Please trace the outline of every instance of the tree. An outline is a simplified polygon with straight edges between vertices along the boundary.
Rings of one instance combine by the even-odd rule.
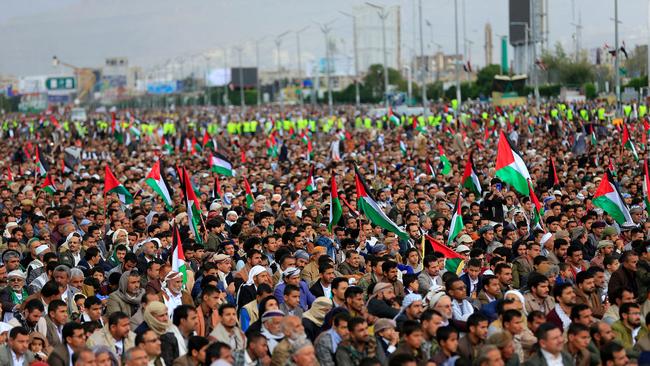
[[[491,64],[485,67],[480,70],[477,75],[476,83],[479,95],[487,96],[491,95],[493,82],[495,75],[500,74],[501,69],[500,65]]]

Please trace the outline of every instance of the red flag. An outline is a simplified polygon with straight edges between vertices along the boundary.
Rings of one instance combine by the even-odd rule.
[[[51,116],[50,114],[50,119],[51,123],[55,126],[55,128],[59,129],[61,127],[58,121],[53,114]]]
[[[111,134],[114,134],[116,129],[116,114],[117,113],[113,112],[111,114]]]

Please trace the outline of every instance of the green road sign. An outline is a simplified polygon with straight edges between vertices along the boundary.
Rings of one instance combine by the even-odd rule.
[[[76,81],[74,77],[54,77],[46,79],[46,88],[49,90],[74,90],[76,87]]]

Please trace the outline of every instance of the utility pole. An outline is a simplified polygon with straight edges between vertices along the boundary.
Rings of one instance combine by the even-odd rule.
[[[290,31],[286,31],[281,34],[277,36],[275,40],[277,57],[277,62],[278,84],[278,93],[280,104],[280,109],[282,115],[284,112],[284,104],[282,88],[282,80],[281,65],[280,50],[281,40],[283,36],[287,35]]]
[[[422,12],[422,0],[418,0],[419,20],[420,51],[420,77],[422,100],[423,111],[423,115],[426,119],[427,115],[427,105],[426,84],[425,75],[426,69],[425,67],[426,63],[424,55],[423,25]]]
[[[304,102],[302,82],[303,80],[302,69],[301,58],[300,35],[302,32],[309,28],[309,26],[307,26],[297,31],[296,31],[297,53],[298,72],[299,86],[299,98],[301,107],[302,107]]]
[[[615,78],[616,108],[616,115],[619,116],[620,114],[620,101],[621,103],[620,94],[620,70],[619,47],[619,31],[618,8],[618,0],[614,0],[615,12],[614,23],[615,21],[615,40],[614,44],[615,58],[615,65],[614,70],[615,74]]]
[[[460,60],[458,59],[459,55],[459,49],[458,14],[458,0],[454,0],[455,29],[455,51],[456,55],[455,70],[456,97],[457,101],[457,108],[454,108],[455,117],[457,120],[460,114],[459,110],[462,104],[462,100],[460,80],[460,66],[459,64]]]
[[[229,102],[228,95],[228,83],[224,82],[223,91],[224,93],[223,98],[224,106],[228,106]],[[228,72],[227,71],[228,66],[227,61],[227,49],[223,47],[222,52],[223,50],[224,64],[224,73]],[[232,76],[231,74],[231,78],[232,80]],[[224,80],[225,81],[225,77]]]
[[[326,60],[327,85],[328,101],[328,105],[329,115],[332,116],[333,114],[333,99],[332,94],[331,63],[331,59],[329,41],[329,34],[331,30],[330,24],[334,21],[331,21],[325,24],[319,24],[321,30],[323,34],[325,42]]]
[[[239,75],[240,102],[242,118],[244,118],[245,112],[246,111],[245,104],[245,98],[243,78],[242,50],[243,52],[243,50],[241,46],[237,46],[239,47],[235,47],[235,49],[238,53]]]
[[[256,40],[255,44],[256,52],[256,60],[257,76],[256,80],[257,100],[257,106],[261,106],[262,102],[260,86],[260,81],[259,77],[260,67],[259,45],[259,43],[267,37],[263,37],[263,38]]]
[[[383,59],[384,87],[385,99],[385,105],[387,112],[389,107],[388,91],[389,87],[388,69],[387,62],[386,35],[386,30],[385,21],[389,14],[390,13],[386,12],[384,7],[366,1],[366,4],[378,10],[378,16],[380,17],[382,25],[382,37]]]
[[[360,104],[360,88],[359,81],[358,58],[358,48],[357,39],[356,20],[356,16],[342,11],[338,11],[343,15],[352,18],[353,32],[354,54],[355,79],[355,99],[356,107],[359,108]]]

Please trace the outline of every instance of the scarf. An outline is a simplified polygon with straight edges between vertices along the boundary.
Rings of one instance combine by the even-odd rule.
[[[132,295],[128,294],[127,290],[128,286],[128,279],[132,271],[126,271],[121,275],[119,283],[119,287],[117,292],[117,296],[123,301],[131,306],[132,310],[132,314],[126,314],[131,316],[137,311],[141,303],[141,299],[145,292],[143,289],[139,289],[139,291],[136,295]]]
[[[16,305],[20,304],[24,301],[25,301],[28,296],[28,295],[27,291],[23,288],[22,289],[21,296],[22,296],[19,300],[18,297],[15,292],[16,291],[11,290],[10,292],[11,296],[11,300],[14,305]]]
[[[157,319],[156,316],[163,313],[167,314],[167,307],[162,303],[158,301],[153,301],[147,305],[143,315],[144,320],[147,324],[151,330],[152,330],[159,336],[165,334],[169,328],[170,324],[169,318],[164,322]]]
[[[313,303],[310,309],[303,313],[303,318],[311,321],[319,327],[323,325],[326,314],[332,309],[333,305],[332,300],[326,297],[318,297]]]
[[[284,338],[284,334],[277,335],[273,334],[263,325],[262,324],[261,333],[268,341],[268,348],[270,353],[273,353],[273,351],[280,341]]]

